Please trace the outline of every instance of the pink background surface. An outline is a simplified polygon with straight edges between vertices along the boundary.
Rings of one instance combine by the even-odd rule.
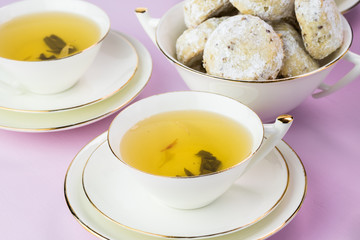
[[[289,113],[295,117],[294,124],[284,139],[298,154],[304,163],[308,176],[308,192],[303,205],[296,217],[283,229],[268,239],[274,240],[325,239],[360,239],[360,187],[360,144],[360,112],[359,108],[360,98],[360,78],[333,94],[322,99],[314,99],[310,97],[297,108]],[[4,130],[0,130],[0,239],[27,240],[64,239],[71,240],[98,239],[79,225],[68,209],[64,197],[64,179],[68,166],[80,149],[97,136],[107,130],[115,114],[104,119],[84,127],[59,132],[41,133],[26,133]],[[188,89],[175,70],[175,69],[152,43],[136,19],[134,12],[135,7],[148,7],[153,17],[161,17],[167,10],[181,0],[157,0],[147,1],[143,0],[127,1],[105,0],[89,0],[105,10],[111,18],[112,28],[136,38],[142,42],[152,55],[154,65],[151,79],[145,89],[134,101],[157,93]],[[360,5],[345,15],[354,29],[354,39],[351,51],[360,54]],[[340,78],[351,65],[343,59],[326,80],[330,82]],[[0,0],[0,6],[15,2],[10,0]]]

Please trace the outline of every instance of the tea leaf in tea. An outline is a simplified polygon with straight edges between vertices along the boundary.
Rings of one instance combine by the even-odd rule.
[[[188,169],[184,168],[184,173],[185,171],[186,176],[194,176],[194,174],[190,171]]]
[[[217,172],[221,170],[229,168],[237,164],[242,160],[249,156],[252,146],[252,142],[250,133],[245,126],[232,119],[216,113],[198,110],[180,110],[178,111],[171,111],[154,115],[138,122],[129,129],[124,136],[119,147],[125,161],[130,165],[142,171],[161,176],[169,176],[190,177],[190,172],[195,176],[200,175],[200,166],[202,174]]]
[[[55,54],[58,54],[58,58],[54,55],[49,56],[51,57],[46,57],[44,53],[40,54],[39,59],[42,60],[47,60],[65,57],[77,51],[76,47],[66,44],[66,42],[55,34],[51,34],[51,35],[46,37],[43,39],[46,44],[51,50],[47,50],[47,51]]]
[[[165,153],[165,157],[163,163],[158,167],[160,168],[162,167],[169,161],[173,158],[174,154],[169,152],[168,150],[169,150],[176,145],[178,139],[176,139],[160,151]]]
[[[52,55],[48,57],[47,58],[43,52],[41,55],[40,53],[39,59],[42,60],[47,60],[56,59],[56,56],[54,55]]]
[[[59,58],[62,58],[67,56],[71,54],[76,51],[76,48],[75,47],[70,45],[66,45],[61,51],[59,54]]]
[[[60,59],[59,55],[65,45],[76,46],[76,51],[73,47],[66,56],[70,55],[88,48],[100,40],[101,33],[98,24],[89,18],[78,14],[54,11],[36,12],[22,15],[24,16],[15,17],[11,20],[0,25],[0,56],[9,59],[24,61],[30,61],[49,60],[39,56],[42,52],[48,58],[51,54]],[[43,40],[47,36],[47,43]],[[48,43],[53,47],[51,48],[46,44]],[[62,45],[56,45],[60,43]]]
[[[162,152],[172,148],[175,144],[176,145],[178,139],[175,139],[173,142],[168,145],[163,149],[160,151]]]
[[[204,150],[200,150],[196,155],[196,156],[201,157],[200,171],[200,175],[209,173],[216,172],[218,169],[221,163],[218,159],[209,152]]]
[[[62,51],[61,50],[66,46],[66,43],[59,37],[53,34],[44,38],[44,43],[45,41],[46,45],[52,50],[48,52],[52,52],[58,54]]]
[[[159,166],[159,168],[161,168],[166,164],[172,159],[173,159],[174,155],[175,154],[168,151],[164,151],[164,158],[162,162]]]

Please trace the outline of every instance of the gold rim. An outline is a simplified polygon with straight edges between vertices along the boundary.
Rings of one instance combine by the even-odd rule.
[[[81,149],[72,160],[68,168],[67,169],[64,180],[64,195],[66,203],[70,211],[73,216],[87,231],[95,236],[102,238],[102,239],[111,240],[111,239],[105,237],[99,233],[92,229],[84,222],[77,216],[76,212],[71,205],[69,199],[67,195],[67,182],[68,174],[74,162],[82,151],[87,147],[90,145],[88,144],[85,145],[85,146],[81,148]],[[93,142],[95,139],[100,138],[101,135],[106,133],[104,132],[91,140],[89,143]]]
[[[15,131],[30,132],[43,132],[56,131],[74,128],[83,125],[89,124],[96,121],[101,119],[119,110],[124,107],[128,104],[139,95],[146,86],[148,83],[150,79],[152,74],[153,66],[151,65],[150,73],[143,85],[136,93],[136,94],[121,105],[110,111],[100,115],[92,118],[85,121],[81,121],[73,124],[64,125],[56,127],[48,128],[20,128],[2,125],[0,125],[0,128],[3,129]],[[117,34],[122,36],[119,32],[113,31]],[[120,94],[120,92],[118,93],[111,97],[115,97],[118,94]],[[105,101],[109,101],[112,99],[110,98]],[[75,109],[71,111],[75,111],[78,109]],[[151,58],[150,54],[148,58]],[[93,107],[91,106],[85,106],[88,107]],[[23,113],[21,114],[25,114],[27,113]],[[42,113],[45,114],[47,113]]]
[[[83,125],[89,124],[93,122],[101,119],[119,110],[124,107],[129,103],[135,98],[138,96],[138,95],[144,88],[147,84],[150,78],[151,77],[149,77],[145,85],[130,99],[128,101],[117,108],[106,113],[98,116],[94,118],[90,119],[86,121],[79,122],[74,124],[67,125],[51,128],[30,129],[24,128],[15,128],[7,126],[0,126],[0,128],[6,129],[9,130],[14,130],[27,132],[31,132],[54,131],[59,130],[70,129],[78,126]]]
[[[299,211],[302,206],[303,203],[307,193],[307,174],[304,165],[299,156],[289,144],[283,140],[282,140],[294,154],[295,154],[299,161],[302,167],[304,176],[305,183],[304,186],[304,192],[299,205],[291,216],[281,225],[275,229],[271,232],[264,236],[258,239],[258,240],[262,240],[267,238],[271,236],[282,229],[284,227],[294,218]]]
[[[292,122],[293,120],[293,116],[288,114],[283,114],[285,115],[281,115],[277,117],[277,120],[284,124],[287,124]]]
[[[139,7],[135,9],[135,12],[138,13],[146,13],[148,9],[144,7]]]
[[[119,110],[124,107],[140,94],[140,92],[144,89],[148,82],[150,78],[150,75],[144,86],[130,99],[120,106],[112,110],[111,111],[88,120],[79,122],[78,123],[61,126],[52,128],[41,128],[37,129],[19,128],[15,128],[7,126],[0,126],[0,128],[9,130],[29,132],[57,131],[59,130],[70,129],[81,125],[85,125],[101,119]]]
[[[88,144],[82,148],[72,161],[69,166],[66,173],[64,183],[64,194],[67,205],[74,218],[89,232],[95,236],[96,236],[102,239],[111,240],[111,239],[106,237],[102,234],[93,229],[89,226],[84,221],[80,219],[76,212],[71,205],[71,204],[67,195],[67,187],[66,189],[67,182],[67,178],[69,170],[70,170],[73,163],[82,150],[90,144]],[[298,206],[294,211],[284,222],[284,223],[274,229],[274,230],[260,238],[257,239],[259,240],[266,239],[280,230],[288,223],[293,219],[300,209],[302,205],[306,195],[307,189],[307,175],[303,164],[300,158],[296,152],[290,147],[291,146],[284,141],[283,141],[295,155],[300,163],[302,167],[303,170],[305,183],[304,184],[304,190],[302,198]],[[100,135],[103,135],[105,139],[106,137],[106,132]],[[99,135],[100,136],[98,136],[91,141],[93,141],[97,138],[101,136]]]
[[[349,8],[344,10],[340,13],[345,14],[347,13],[355,7],[360,3],[360,0],[359,0],[355,2],[354,3],[350,8],[349,6]]]
[[[90,101],[86,103],[81,104],[69,107],[65,107],[51,110],[30,110],[24,109],[12,108],[1,106],[0,105],[0,109],[11,111],[29,113],[45,113],[58,112],[63,111],[72,110],[86,106],[102,101],[109,98],[117,93],[124,88],[125,88],[128,83],[132,80],[136,73],[138,69],[139,63],[139,57],[137,53],[136,49],[130,41],[123,36],[117,33],[115,30],[110,31],[116,33],[117,37],[119,37],[128,44],[135,51],[136,57],[136,65],[134,70],[132,74],[126,82],[126,83],[121,86],[118,88],[102,97]],[[107,32],[106,37],[108,34]]]
[[[190,239],[195,238],[214,237],[225,234],[231,233],[245,228],[254,224],[262,219],[272,212],[281,201],[285,195],[288,189],[290,178],[290,173],[288,165],[283,155],[280,150],[276,146],[276,149],[279,154],[285,165],[287,176],[287,181],[284,190],[278,200],[274,204],[271,208],[264,213],[253,221],[244,225],[240,226],[236,228],[221,232],[210,234],[201,235],[193,236],[170,236],[159,234],[143,231],[123,224],[115,220],[111,217],[106,214],[101,210],[97,206],[92,200],[88,194],[85,186],[84,177],[85,170],[89,161],[97,150],[105,144],[107,140],[104,140],[91,154],[87,160],[83,169],[82,174],[82,187],[86,197],[93,207],[102,215],[114,223],[118,225],[139,233],[158,237],[167,238],[180,239],[185,238]]]
[[[276,79],[256,81],[242,80],[237,80],[210,75],[193,69],[183,64],[176,59],[165,51],[161,46],[159,43],[157,33],[155,35],[155,40],[156,44],[160,50],[171,62],[185,70],[203,77],[207,77],[212,79],[217,80],[232,82],[238,82],[251,84],[266,83],[270,84],[271,83],[276,83],[289,81],[297,79],[311,75],[326,69],[330,67],[339,61],[349,50],[352,44],[353,40],[353,30],[350,24],[345,18],[344,16],[341,16],[343,21],[349,26],[350,30],[350,34],[351,38],[346,50],[335,59],[321,67],[311,72],[296,76],[292,77]],[[183,3],[179,3],[179,4],[174,6],[173,9],[174,8]],[[161,18],[160,23],[165,18]]]

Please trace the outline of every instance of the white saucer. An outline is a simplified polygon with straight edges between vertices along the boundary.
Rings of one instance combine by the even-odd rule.
[[[344,14],[345,13],[349,11],[353,8],[358,4],[360,3],[360,1],[358,0],[335,0],[336,3],[338,7],[340,12]]]
[[[103,215],[89,202],[83,190],[82,181],[82,175],[85,164],[93,152],[106,140],[107,131],[86,145],[76,156],[69,167],[65,179],[64,188],[66,201],[70,210],[74,216],[80,223],[84,227],[92,233],[101,238],[105,239],[120,240],[125,239],[148,240],[159,240],[159,237],[152,236],[134,231],[121,226]],[[279,151],[283,156],[289,167],[289,183],[288,188],[282,200],[276,208],[269,214],[261,220],[248,227],[225,235],[210,237],[206,237],[206,239],[221,240],[229,240],[240,239],[247,240],[267,238],[281,229],[292,219],[299,210],[305,197],[307,183],[305,170],[300,160],[296,154],[285,142],[281,142],[277,147]]]
[[[58,111],[76,108],[94,103],[107,98],[113,95],[122,89],[130,80],[134,75],[138,66],[138,56],[136,51],[132,44],[125,38],[111,31],[105,39],[99,52],[94,62],[89,69],[76,85],[66,91],[57,94],[45,95],[35,94],[30,92],[26,92],[21,94],[17,94],[13,91],[0,94],[0,108],[16,111],[43,112],[46,111]]]
[[[106,141],[93,152],[84,169],[83,176],[83,185],[85,193],[92,204],[108,218],[121,225],[140,232],[156,236],[178,238],[198,238],[208,236],[214,236],[238,230],[251,225],[260,220],[268,214],[278,205],[285,193],[289,180],[288,169],[284,159],[277,150],[272,151],[263,161],[252,168],[233,185],[224,195],[208,206],[193,210],[181,210],[172,208],[159,203],[145,192],[142,187],[133,182],[122,164],[113,155]]]
[[[135,47],[139,60],[138,68],[133,78],[126,85],[126,86],[112,96],[106,99],[90,105],[68,110],[51,112],[21,112],[3,109],[0,109],[0,128],[17,131],[39,132],[52,131],[74,128],[88,124],[98,120],[118,110],[126,105],[138,95],[146,85],[151,75],[152,69],[152,60],[150,55],[146,48],[137,40],[124,34],[113,31],[110,32],[110,38],[126,38]]]

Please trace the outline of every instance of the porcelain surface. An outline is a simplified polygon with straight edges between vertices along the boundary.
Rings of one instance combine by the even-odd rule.
[[[96,23],[99,29],[99,39],[89,47],[72,55],[61,58],[44,61],[21,61],[0,57],[1,88],[7,88],[16,92],[31,92],[39,94],[54,94],[64,91],[75,85],[92,64],[98,53],[104,39],[110,30],[110,20],[107,14],[100,8],[86,1],[61,1],[49,3],[47,0],[30,0],[26,1],[19,1],[0,8],[0,24],[9,21],[14,18],[36,13],[41,12],[63,12],[78,15],[84,17],[89,18]]]
[[[220,235],[247,227],[259,221],[272,211],[280,202],[284,195],[288,185],[289,178],[287,165],[281,154],[275,150],[238,180],[226,193],[214,202],[204,207],[192,210],[183,210],[172,208],[158,202],[147,193],[142,186],[133,181],[131,176],[124,166],[117,158],[113,156],[106,141],[94,151],[86,164],[83,174],[83,188],[90,202],[102,213],[107,217],[122,226],[155,236],[165,236],[178,238],[183,237],[191,238]]]
[[[338,90],[355,79],[360,75],[360,56],[352,52],[348,51],[352,43],[353,35],[351,27],[345,18],[342,18],[344,27],[344,43],[339,49],[325,59],[321,61],[321,67],[313,72],[289,78],[260,81],[251,81],[227,79],[206,74],[188,67],[177,61],[175,47],[177,38],[181,35],[186,28],[183,17],[183,1],[168,10],[160,19],[150,18],[148,11],[138,11],[137,14],[139,20],[146,32],[159,48],[167,59],[172,62],[180,75],[186,84],[191,90],[206,91],[222,94],[236,99],[252,108],[261,118],[265,122],[270,121],[278,115],[287,113],[301,104],[307,97],[312,96],[316,98],[326,96]],[[353,63],[356,65],[346,75],[331,86],[324,83],[325,79],[338,61],[343,58]]]
[[[121,226],[104,215],[93,206],[87,198],[83,189],[82,180],[83,170],[87,161],[95,150],[106,140],[106,132],[87,144],[77,155],[73,160],[67,171],[64,186],[65,196],[69,209],[82,226],[97,236],[104,239],[118,240],[123,239],[152,240],[159,239],[159,236],[150,236]],[[249,240],[266,238],[272,235],[284,227],[296,214],[299,210],[305,197],[306,192],[307,180],[306,173],[301,161],[294,151],[283,141],[277,145],[278,152],[284,157],[289,169],[289,183],[288,188],[282,200],[274,210],[265,217],[249,227],[224,235],[219,236],[205,237],[205,239],[221,240],[240,239]],[[163,239],[172,239],[170,238],[160,237]]]
[[[54,94],[48,94],[44,95],[27,92],[18,93],[11,91],[7,88],[1,89],[0,100],[0,108],[14,111],[37,112],[46,112],[66,110],[77,108],[92,104],[108,98],[120,91],[134,76],[138,66],[138,58],[136,50],[132,44],[123,36],[116,34],[109,34],[104,40],[98,54],[89,69],[76,85],[69,89],[60,93]]]
[[[359,0],[335,0],[336,3],[339,9],[342,13],[345,13],[349,11],[359,4],[360,2]]]
[[[139,57],[139,66],[134,76],[126,86],[117,93],[105,100],[86,106],[65,111],[45,112],[38,113],[13,111],[4,109],[0,109],[0,128],[17,131],[36,132],[56,131],[73,128],[85,125],[101,119],[122,108],[131,101],[141,92],[148,82],[152,72],[152,60],[148,51],[138,40],[115,31],[111,31],[110,34],[114,37],[123,37],[130,41],[134,46]]]
[[[249,108],[240,102],[222,95],[207,92],[189,91],[176,91],[155,95],[142,99],[131,105],[122,111],[115,117],[110,125],[108,139],[109,146],[114,155],[126,166],[127,171],[131,172],[133,179],[143,185],[146,190],[160,201],[171,207],[182,209],[193,209],[202,207],[212,202],[228,189],[235,181],[250,169],[252,165],[263,160],[264,158],[284,136],[292,125],[292,116],[288,116],[289,121],[281,121],[287,116],[280,116],[276,119],[273,119],[274,123],[264,125],[254,111]],[[174,111],[182,111],[205,111],[219,115],[223,117],[232,119],[235,123],[245,127],[250,136],[250,145],[249,154],[236,164],[223,170],[208,174],[180,178],[176,177],[164,177],[146,173],[130,166],[123,160],[123,156],[119,147],[124,135],[128,131],[139,122],[154,115]]]

